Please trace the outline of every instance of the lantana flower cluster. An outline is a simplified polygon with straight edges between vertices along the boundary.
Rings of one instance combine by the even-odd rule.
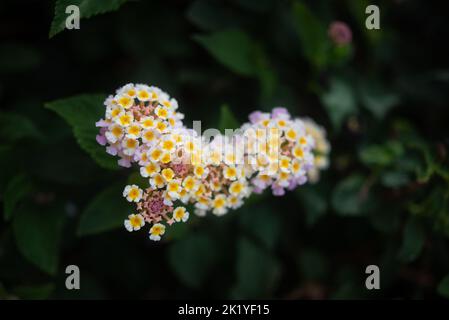
[[[133,162],[143,163],[147,161],[146,157],[149,150],[162,139],[182,126],[183,114],[177,112],[178,105],[177,101],[158,88],[153,86],[128,84],[117,90],[114,96],[109,96],[104,103],[106,107],[105,118],[97,122],[95,126],[100,127],[100,132],[96,138],[98,143],[107,147],[106,152],[119,158],[118,164],[125,167],[130,167]],[[169,157],[166,153],[160,157]]]
[[[119,156],[118,164],[127,168],[134,162],[139,168],[140,173],[148,182],[146,186],[129,185],[124,188],[123,195],[128,201],[136,203],[136,211],[123,222],[128,231],[138,231],[146,224],[150,225],[149,234],[150,239],[158,241],[165,232],[165,226],[180,222],[186,222],[189,218],[187,207],[191,207],[198,216],[203,216],[208,212],[220,216],[243,205],[245,199],[255,192],[259,193],[270,186],[274,195],[283,195],[286,189],[290,190],[306,182],[313,171],[324,168],[328,161],[329,146],[323,129],[310,120],[293,119],[285,108],[274,108],[271,113],[255,112],[250,115],[250,122],[245,124],[231,135],[217,134],[210,138],[202,136],[192,129],[188,129],[182,124],[183,115],[177,111],[178,105],[175,99],[156,87],[129,84],[117,90],[116,95],[108,97],[105,102],[106,109],[105,118],[97,122],[100,131],[96,141],[105,146],[108,153]],[[315,150],[318,146],[319,154],[315,156]],[[317,177],[317,173],[313,173],[313,177]]]
[[[307,172],[313,168],[314,162],[314,156],[312,152],[315,142],[311,135],[306,132],[305,124],[300,118],[293,119],[285,108],[278,107],[273,109],[271,113],[264,113],[259,111],[253,112],[249,117],[251,123],[243,124],[243,130],[255,135],[255,139],[250,139],[248,148],[250,153],[255,155],[251,162],[255,175],[251,180],[251,183],[254,187],[254,192],[259,193],[271,186],[273,194],[277,196],[281,196],[285,194],[285,189],[292,190],[298,186],[304,184],[307,180]]]

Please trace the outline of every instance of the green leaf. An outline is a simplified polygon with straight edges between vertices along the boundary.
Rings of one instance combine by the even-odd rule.
[[[237,299],[258,298],[263,298],[269,296],[270,292],[274,289],[279,279],[280,273],[280,265],[274,257],[245,238],[241,238],[238,242],[237,265],[237,278],[236,285],[233,289],[232,293],[232,297]]]
[[[220,115],[218,128],[222,133],[226,133],[225,130],[227,129],[231,129],[233,130],[239,128],[239,123],[231,110],[228,105],[225,104],[221,106],[220,111]]]
[[[15,294],[22,299],[29,300],[41,300],[46,299],[51,295],[54,290],[55,286],[51,283],[46,284],[31,286],[18,286],[13,289],[13,293]]]
[[[401,143],[397,141],[389,141],[382,145],[372,145],[364,147],[360,150],[359,155],[360,160],[367,166],[377,166],[384,167],[393,164],[399,156],[403,155],[404,149]]]
[[[105,189],[96,195],[90,202],[84,210],[81,217],[77,233],[81,236],[93,234],[111,230],[123,226],[124,219],[135,210],[127,200],[122,195],[124,186],[121,182]]]
[[[15,142],[19,140],[27,138],[43,141],[43,135],[34,124],[30,119],[19,114],[11,113],[0,113],[0,134],[3,139],[10,142]]]
[[[384,171],[381,176],[381,180],[382,184],[386,187],[395,188],[403,186],[410,182],[410,179],[407,173],[402,171],[396,171],[390,170],[392,171]]]
[[[449,298],[449,275],[446,275],[440,282],[438,285],[437,290],[439,294],[447,298]]]
[[[273,95],[275,91],[278,86],[278,78],[269,60],[267,53],[261,45],[255,44],[254,46],[253,55],[255,70],[255,74],[258,78],[261,90],[261,101],[266,101],[270,99]]]
[[[295,27],[295,30],[299,37],[303,51],[304,56],[316,67],[321,68],[327,64],[328,56],[328,50],[330,47],[330,43],[327,34],[327,30],[324,24],[311,12],[307,6],[299,2],[295,2],[293,5],[293,15]]]
[[[330,119],[334,127],[338,130],[341,126],[342,122],[350,115],[354,114],[357,110],[356,100],[353,89],[349,83],[341,79],[337,78],[333,78],[330,83],[330,87],[328,91],[321,96],[321,101],[326,109]]]
[[[5,191],[3,200],[4,204],[4,215],[6,221],[10,219],[15,208],[18,204],[32,189],[32,185],[29,179],[30,178],[23,174],[19,174],[12,178],[8,184]]]
[[[361,215],[364,211],[362,207],[365,199],[362,199],[362,195],[361,192],[364,181],[364,179],[361,175],[355,174],[346,178],[338,183],[333,192],[332,197],[332,204],[334,209],[339,215],[346,216],[352,216]]]
[[[266,207],[256,206],[251,206],[239,214],[240,222],[244,229],[251,235],[260,241],[264,246],[266,248],[272,250],[278,242],[281,232],[281,222],[279,214],[278,214]]]
[[[392,155],[384,146],[380,145],[372,145],[361,149],[359,156],[361,161],[365,164],[369,166],[387,166],[392,163],[394,159]]]
[[[363,83],[359,89],[359,93],[362,104],[365,108],[373,113],[373,115],[379,119],[382,119],[388,112],[392,108],[399,103],[400,99],[398,94],[388,91],[387,89],[380,85],[380,81],[373,83]]]
[[[53,275],[57,272],[58,262],[59,247],[65,214],[62,205],[55,205],[52,207],[45,207],[39,208],[34,204],[29,203],[22,207],[17,211],[13,220],[13,228],[17,246],[24,257],[43,271],[49,274]]]
[[[211,273],[212,269],[216,263],[218,257],[217,253],[218,251],[216,246],[212,239],[203,234],[190,234],[190,235],[178,241],[171,246],[169,250],[169,262],[172,269],[182,282],[188,286],[194,288],[200,288],[205,282]]]
[[[228,28],[236,24],[234,12],[230,10],[219,2],[206,0],[195,0],[189,8],[186,15],[189,21],[199,28],[204,30],[211,31]]]
[[[66,11],[67,6],[72,5],[78,5],[80,13],[80,18],[89,18],[93,16],[116,10],[128,0],[110,0],[106,1],[90,0],[56,0],[55,7],[55,14],[51,26],[49,33],[49,38],[51,38],[57,34],[65,29],[66,19],[69,15]]]
[[[55,112],[63,118],[72,127],[74,135],[81,148],[88,152],[97,163],[102,167],[108,169],[118,169],[117,161],[114,157],[106,153],[105,148],[97,143],[96,136],[99,131],[95,124],[100,118],[104,117],[104,107],[103,102],[105,99],[105,95],[80,95],[44,104],[45,107]]]
[[[254,65],[252,57],[254,48],[254,44],[251,38],[243,31],[236,29],[228,29],[230,30],[221,31],[206,35],[197,35],[193,38],[199,43],[216,59],[235,73],[245,76],[250,76],[254,75],[255,71]]]
[[[403,233],[403,237],[402,246],[399,252],[399,259],[403,262],[411,262],[415,260],[420,254],[424,245],[425,239],[425,235],[423,230],[419,224],[417,219],[411,218],[407,221]]]

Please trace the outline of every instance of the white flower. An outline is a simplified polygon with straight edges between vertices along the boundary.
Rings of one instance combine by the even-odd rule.
[[[141,137],[143,142],[148,145],[153,145],[156,141],[159,136],[159,133],[155,130],[151,129],[147,129],[142,132]]]
[[[132,214],[127,217],[129,218],[125,220],[124,223],[125,228],[129,231],[137,231],[141,229],[141,227],[143,227],[145,223],[143,216],[139,214]]]
[[[151,117],[142,117],[139,122],[140,122],[141,127],[146,130],[155,128],[156,124],[156,120],[155,122],[154,117],[150,116]]]
[[[164,205],[168,206],[172,206],[173,205],[173,201],[177,199],[172,198],[168,192],[166,191],[164,191],[163,194],[163,201]]]
[[[134,154],[139,144],[137,140],[132,138],[125,138],[122,142],[123,152],[125,155],[130,156]]]
[[[205,178],[208,174],[209,173],[209,169],[201,165],[196,165],[198,166],[195,166],[193,171],[195,176],[199,179]]]
[[[116,124],[114,124],[109,127],[108,131],[106,131],[105,135],[108,141],[113,144],[117,142],[120,138],[122,138],[124,134],[124,130],[123,129],[120,125]]]
[[[162,170],[161,173],[163,177],[166,182],[170,182],[174,177],[175,175],[174,171],[170,168],[166,168]]]
[[[224,169],[223,174],[225,178],[232,181],[232,180],[236,180],[237,178],[238,173],[237,169],[233,166],[229,166]]]
[[[148,177],[152,177],[160,171],[160,167],[157,163],[149,162],[148,164],[140,168],[140,170],[141,176],[146,178]]]
[[[182,184],[182,185],[187,192],[195,191],[198,190],[200,184],[199,181],[192,176],[187,176],[184,180]]]
[[[220,216],[225,214],[226,213],[227,213],[226,205],[227,203],[225,195],[219,194],[221,195],[217,195],[212,201],[213,213]]]
[[[139,125],[135,123],[132,124],[126,128],[127,136],[127,137],[135,139],[139,138],[141,133],[141,130]]]
[[[118,116],[122,115],[125,113],[124,108],[119,105],[110,105],[112,106],[108,106],[106,110],[106,118],[109,119],[115,120]]]
[[[158,101],[160,96],[163,94],[163,91],[157,87],[153,86],[152,85],[149,89],[150,95],[150,100],[153,101]]]
[[[281,156],[279,160],[279,169],[284,172],[289,172],[290,170],[290,165],[291,161],[289,157],[285,156]]]
[[[150,185],[154,188],[159,189],[164,187],[165,185],[165,181],[162,175],[158,173],[157,172],[150,180]]]
[[[127,185],[124,190],[123,192],[123,196],[130,202],[138,202],[141,200],[143,192],[138,186],[133,184],[134,185]]]
[[[170,115],[171,114],[169,110],[166,108],[162,106],[158,106],[154,111],[156,115],[160,118],[164,120],[168,118]]]
[[[167,152],[172,152],[175,150],[176,146],[176,142],[170,137],[167,137],[163,139],[161,143],[161,149]]]
[[[181,190],[181,181],[177,179],[174,179],[167,183],[167,191],[170,196],[170,197],[175,199],[179,198],[179,194]]]
[[[150,95],[149,88],[147,85],[139,84],[140,85],[136,85],[137,97],[139,101],[149,101],[150,99]]]
[[[130,97],[130,96],[126,94],[127,95],[122,95],[118,96],[115,98],[118,104],[119,105],[125,109],[128,109],[133,106],[134,102],[134,101],[133,97]]]
[[[156,121],[156,127],[155,125],[156,130],[160,133],[166,133],[168,130],[168,126],[166,122],[164,121]]]
[[[299,160],[294,159],[292,162],[291,167],[292,174],[296,177],[304,175],[306,172],[303,168]]]
[[[297,145],[293,148],[292,152],[293,156],[297,159],[302,159],[304,156],[304,150],[302,146],[301,145]]]
[[[173,212],[173,219],[175,219],[175,221],[180,222],[180,221],[185,222],[188,220],[189,216],[189,212],[187,212],[185,207],[177,207]]]
[[[229,196],[227,200],[229,207],[233,209],[236,209],[242,206],[243,205],[243,201],[239,197],[235,196]]]
[[[210,208],[210,199],[206,197],[200,197],[197,199],[197,203],[195,203],[195,208],[206,211],[207,210]]]
[[[132,124],[134,120],[134,118],[132,114],[130,113],[123,113],[115,118],[115,122],[120,125],[124,127],[126,127]]]
[[[172,157],[170,153],[169,152],[165,152],[161,155],[160,159],[160,163],[161,161],[164,165],[165,164],[169,163],[172,159]]]
[[[162,238],[161,237],[165,232],[165,227],[163,224],[157,223],[151,227],[149,234],[150,232],[150,239],[154,241],[158,241]]]
[[[289,141],[294,141],[296,140],[298,135],[297,131],[293,128],[288,129],[285,133],[285,138]]]
[[[149,151],[149,159],[154,162],[158,162],[160,159],[163,153],[161,149],[157,148],[154,148]]]
[[[129,83],[118,89],[117,92],[118,96],[124,95],[129,97],[133,97],[133,99],[136,95],[136,91],[134,85],[135,84]]]
[[[203,209],[197,208],[195,208],[194,211],[195,215],[199,216],[200,217],[204,217],[206,215],[207,211]]]
[[[229,190],[230,194],[236,196],[246,192],[246,186],[243,182],[239,181],[235,181],[230,185]]]
[[[288,187],[289,185],[289,180],[291,177],[288,173],[281,171],[277,176],[277,178],[276,183],[281,186],[284,187]]]

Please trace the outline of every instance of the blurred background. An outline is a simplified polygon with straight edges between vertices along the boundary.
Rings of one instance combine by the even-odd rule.
[[[55,1],[0,1],[0,190],[3,212],[0,221],[0,299],[205,298],[348,299],[416,299],[449,297],[449,212],[448,125],[449,79],[448,50],[438,44],[449,40],[448,7],[444,2],[350,0],[346,1],[233,0],[217,1],[60,0]],[[176,97],[190,127],[192,120],[201,120],[204,128],[244,122],[251,111],[284,106],[295,116],[309,116],[325,127],[332,146],[330,166],[318,183],[304,186],[279,198],[267,193],[251,199],[245,206],[222,217],[193,218],[187,223],[170,227],[160,244],[149,241],[146,231],[129,234],[122,224],[130,209],[120,194],[125,183],[137,181],[136,169],[120,169],[95,141],[95,122],[104,112],[102,102],[106,94],[129,82],[156,85]],[[81,30],[64,30],[66,5],[81,3]],[[74,264],[81,269],[81,290],[65,289],[65,267]],[[379,265],[381,290],[365,289],[365,267]],[[380,30],[367,30],[365,7],[374,3],[380,8]]]

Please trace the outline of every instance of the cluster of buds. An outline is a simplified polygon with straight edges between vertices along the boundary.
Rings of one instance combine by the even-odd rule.
[[[97,123],[100,128],[100,134],[96,137],[99,143],[107,146],[107,152],[119,156],[119,164],[126,167],[136,162],[139,167],[141,176],[148,179],[148,183],[143,189],[136,185],[127,185],[122,194],[128,201],[136,203],[136,213],[129,215],[124,224],[127,231],[137,231],[146,224],[150,225],[150,239],[158,241],[165,232],[166,226],[178,222],[186,222],[190,216],[187,207],[191,206],[197,216],[204,216],[208,211],[219,216],[241,206],[246,198],[254,192],[261,192],[270,185],[275,195],[283,195],[286,189],[291,189],[305,183],[317,164],[323,163],[324,160],[316,161],[314,147],[321,146],[319,157],[326,158],[329,148],[324,131],[310,120],[292,119],[285,108],[275,108],[272,113],[253,112],[250,116],[250,121],[230,135],[215,134],[208,138],[182,124],[183,115],[176,112],[177,102],[158,88],[139,85],[128,84],[118,90],[116,95],[106,100],[106,116]]]

